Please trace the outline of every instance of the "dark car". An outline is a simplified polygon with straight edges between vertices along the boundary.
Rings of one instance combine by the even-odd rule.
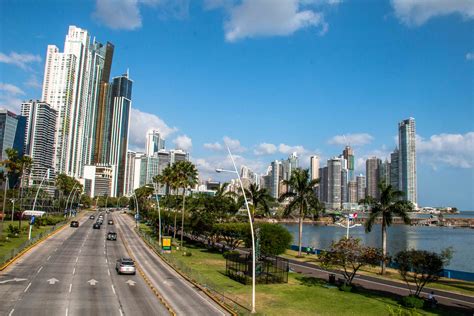
[[[109,231],[111,232],[108,232],[107,236],[107,240],[113,240],[113,241],[117,240],[117,236],[116,232],[115,232]]]
[[[112,220],[108,220],[108,225],[114,225],[114,221]]]
[[[90,215],[89,219],[95,219],[95,216],[94,215]]]
[[[96,223],[93,224],[93,229],[100,229],[101,227],[101,225],[100,224],[96,222]]]
[[[71,227],[79,227],[79,222],[77,221],[71,221],[70,226]]]
[[[129,258],[120,258],[122,259],[118,259],[116,263],[116,270],[118,274],[131,274],[135,275],[136,274],[136,270],[135,265],[133,260]]]

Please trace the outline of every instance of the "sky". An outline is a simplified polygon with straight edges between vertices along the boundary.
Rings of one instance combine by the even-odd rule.
[[[235,156],[238,166],[245,165],[263,174],[272,160],[285,158],[294,151],[299,154],[301,167],[308,167],[310,155],[319,154],[323,166],[328,158],[339,155],[348,143],[355,149],[357,173],[365,173],[365,159],[374,155],[384,160],[395,147],[399,122],[409,117],[416,118],[417,146],[418,196],[420,206],[455,206],[463,210],[474,210],[474,2],[470,0],[392,0],[368,1],[330,0],[128,0],[66,1],[2,0],[0,4],[0,106],[17,112],[22,100],[40,98],[47,44],[55,44],[62,51],[69,24],[81,27],[102,43],[109,41],[115,45],[112,77],[128,71],[134,83],[129,148],[143,151],[147,129],[158,129],[165,136],[167,148],[181,148],[189,151],[200,172],[201,179],[227,180],[214,172],[215,168],[232,168],[231,162],[224,149],[227,144]]]

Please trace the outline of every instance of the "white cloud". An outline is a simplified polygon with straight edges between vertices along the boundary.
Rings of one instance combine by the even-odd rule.
[[[96,0],[96,7],[93,16],[102,23],[108,27],[114,29],[133,30],[142,27],[142,20],[138,6],[138,0]]]
[[[332,145],[344,146],[348,145],[357,146],[361,146],[366,145],[372,142],[374,138],[369,134],[365,133],[354,133],[356,134],[337,135],[328,140],[328,143]]]
[[[463,18],[470,19],[474,18],[474,1],[470,0],[392,0],[391,3],[397,18],[401,20],[403,24],[418,26],[423,24],[430,19],[434,17],[453,14],[459,14],[463,16]]]
[[[301,155],[307,152],[307,151],[304,147],[300,145],[292,146],[285,144],[281,143],[278,147],[279,152],[284,154],[288,154],[289,155],[295,152],[300,155]]]
[[[142,26],[142,17],[140,11],[140,6],[146,6],[154,8],[159,8],[160,17],[167,18],[167,17],[178,18],[184,18],[188,16],[190,0],[96,0],[96,7],[93,16],[101,23],[112,29],[134,30]]]
[[[239,140],[230,138],[231,137],[225,136],[223,138],[224,144],[228,146],[232,153],[241,153],[246,151],[246,148],[242,146]]]
[[[3,63],[14,65],[24,70],[30,70],[29,64],[39,62],[41,62],[41,58],[39,55],[27,54],[29,53],[23,54],[15,52],[12,52],[8,55],[5,54],[0,52],[0,62]]]
[[[261,143],[255,148],[254,153],[254,154],[259,155],[270,155],[276,153],[277,149],[276,145],[269,143]]]
[[[204,144],[204,148],[215,151],[219,151],[223,150],[223,146],[218,142],[214,142],[216,143],[206,143]]]
[[[416,144],[419,155],[420,161],[435,167],[439,164],[444,164],[455,167],[466,168],[474,168],[474,132],[469,132],[465,134],[446,134],[432,135],[429,139],[425,139],[417,135]]]
[[[177,128],[168,126],[161,118],[156,115],[149,113],[143,112],[135,108],[131,108],[129,144],[129,148],[133,150],[144,150],[145,146],[146,133],[150,130],[158,130],[161,134],[163,138],[165,138],[170,135],[177,131]]]
[[[29,87],[38,89],[42,88],[42,85],[39,80],[37,76],[38,75],[32,74],[25,83],[25,85]]]
[[[192,146],[192,142],[191,138],[186,135],[180,135],[173,140],[173,142],[176,146],[177,149],[181,149],[188,152],[191,150]]]
[[[1,83],[0,81],[0,91],[4,91],[6,93],[13,95],[24,95],[25,93],[22,89],[14,85],[6,83]]]
[[[466,59],[467,60],[472,61],[470,60],[474,60],[474,52],[470,52],[468,53],[467,53],[465,57]]]
[[[320,36],[327,32],[328,25],[324,20],[324,14],[311,10],[300,10],[300,4],[298,0],[281,0],[277,1],[271,0],[243,0],[242,3],[233,6],[229,11],[230,18],[225,22],[225,37],[227,41],[234,42],[240,39],[267,36],[284,36],[289,35],[301,29],[312,27],[316,27],[320,28]]]

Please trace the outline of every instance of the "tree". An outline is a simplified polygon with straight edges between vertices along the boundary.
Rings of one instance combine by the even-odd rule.
[[[452,251],[449,247],[440,254],[423,250],[407,250],[401,251],[395,256],[394,260],[397,265],[400,274],[406,283],[411,295],[417,296],[418,297],[425,285],[438,279],[445,265],[447,265],[452,257]],[[410,287],[410,282],[415,284],[416,288],[415,292],[413,293]]]
[[[181,231],[181,246],[183,246],[184,228],[185,203],[186,195],[186,191],[187,189],[196,185],[198,181],[198,172],[195,166],[192,162],[188,161],[178,161],[173,164],[172,168],[175,175],[177,187],[182,188],[182,195],[183,201],[182,208]]]
[[[302,169],[298,168],[293,171],[289,180],[284,180],[284,184],[290,189],[279,198],[280,202],[288,198],[289,202],[284,211],[284,215],[288,216],[296,210],[298,211],[299,225],[298,256],[301,256],[303,223],[304,217],[314,209],[318,213],[320,206],[318,199],[315,196],[313,189],[314,187],[319,181],[318,179],[310,180],[309,171],[308,169]]]
[[[279,255],[285,252],[289,247],[292,241],[292,236],[290,232],[285,228],[279,224],[263,223],[259,223],[256,228],[259,230],[259,244],[261,253],[268,255]],[[251,238],[249,234],[248,239],[250,245]]]
[[[154,182],[163,184],[167,186],[167,191],[171,196],[175,190],[176,192],[178,188],[178,180],[177,176],[178,174],[176,170],[175,164],[171,165],[173,166],[168,166],[162,170],[161,175],[154,176]],[[177,222],[177,212],[175,208],[176,206],[176,200],[173,196],[173,198],[168,199],[164,202],[172,202],[170,203],[165,203],[165,205],[172,206],[173,209],[175,209],[174,214],[174,224],[173,239],[176,240]]]
[[[266,189],[261,189],[258,185],[251,183],[248,189],[245,189],[245,194],[250,197],[252,204],[252,217],[254,217],[259,205],[261,205],[263,209],[265,215],[268,215],[270,212],[269,203],[274,200],[272,196],[270,195]]]
[[[404,193],[402,191],[396,190],[390,185],[386,185],[383,181],[378,186],[381,193],[379,199],[374,198],[369,196],[365,199],[360,201],[361,204],[369,205],[371,209],[370,214],[365,224],[365,228],[366,232],[370,232],[377,218],[381,217],[382,225],[381,223],[382,235],[382,248],[384,257],[387,257],[387,227],[391,226],[394,215],[399,216],[402,218],[405,224],[410,224],[410,219],[408,215],[408,212],[413,210],[413,205],[408,201],[401,200]],[[384,259],[381,263],[382,266],[381,270],[381,274],[385,274],[386,263]]]
[[[242,241],[245,240],[250,233],[250,225],[247,223],[222,223],[214,225],[215,233],[221,237],[232,250],[239,246]]]
[[[353,280],[360,268],[366,265],[378,265],[384,258],[384,257],[380,248],[366,247],[361,244],[360,239],[351,238],[342,238],[337,242],[333,242],[330,251],[325,251],[319,256],[323,267],[335,267],[342,268],[346,286],[350,286]]]

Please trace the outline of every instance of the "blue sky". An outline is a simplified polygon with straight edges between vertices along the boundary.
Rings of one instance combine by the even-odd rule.
[[[229,167],[230,162],[223,151],[223,144],[227,143],[237,156],[238,164],[245,164],[262,173],[270,161],[285,157],[294,150],[300,154],[303,166],[308,166],[308,156],[317,152],[323,159],[340,154],[347,140],[355,148],[358,169],[364,173],[364,158],[373,155],[385,158],[394,147],[398,121],[411,116],[416,118],[418,139],[418,184],[419,200],[422,205],[453,205],[465,210],[474,208],[474,5],[472,1],[415,0],[407,1],[269,0],[209,0],[197,1],[177,0],[7,1],[0,2],[0,106],[17,110],[22,99],[40,98],[46,45],[55,44],[62,50],[68,26],[75,25],[86,29],[101,42],[111,41],[115,46],[112,74],[119,75],[129,69],[134,83],[130,146],[133,150],[143,148],[146,129],[158,128],[166,135],[167,147],[180,147],[189,149],[204,178],[215,177],[214,167]]]

